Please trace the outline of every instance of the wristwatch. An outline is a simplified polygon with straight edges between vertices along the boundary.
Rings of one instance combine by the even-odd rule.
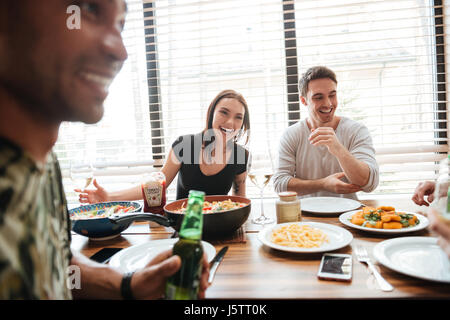
[[[134,276],[134,271],[132,272],[125,273],[122,279],[121,286],[120,288],[121,294],[124,300],[133,300],[135,299],[132,293],[131,288],[131,281],[133,274]]]

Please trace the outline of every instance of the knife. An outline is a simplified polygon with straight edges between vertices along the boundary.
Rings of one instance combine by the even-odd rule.
[[[213,259],[210,264],[210,274],[208,279],[208,283],[211,284],[214,278],[216,270],[223,259],[224,256],[228,249],[228,246],[225,246],[219,251]]]

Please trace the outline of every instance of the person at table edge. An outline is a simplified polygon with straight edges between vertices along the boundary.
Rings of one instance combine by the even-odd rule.
[[[189,190],[196,190],[203,191],[207,195],[217,195],[228,194],[231,188],[233,195],[246,197],[246,184],[248,152],[244,146],[236,142],[245,137],[245,143],[249,141],[250,117],[247,102],[241,94],[233,90],[223,90],[211,101],[206,114],[206,126],[200,133],[184,135],[177,138],[173,143],[161,172],[165,175],[167,188],[178,174],[176,199],[188,198]],[[79,202],[84,203],[93,203],[123,200],[142,200],[143,196],[140,184],[127,189],[113,191],[109,191],[104,188],[94,179],[94,189],[74,189],[79,193]]]
[[[321,66],[315,66],[307,70],[299,81],[300,101],[308,110],[308,117],[287,128],[280,139],[278,163],[273,179],[274,188],[277,192],[288,191],[294,191],[301,197],[327,196],[357,199],[356,191],[372,192],[377,186],[379,181],[379,170],[375,157],[375,151],[372,144],[372,139],[366,126],[346,117],[334,115],[338,107],[337,82],[335,73],[327,67]]]
[[[166,279],[180,268],[182,261],[168,250],[160,254],[145,267],[132,274],[124,274],[106,265],[93,262],[81,254],[70,250],[71,237],[69,217],[58,162],[51,150],[58,137],[58,131],[62,121],[82,121],[86,123],[96,123],[102,118],[104,110],[103,103],[108,93],[108,87],[128,56],[121,37],[126,11],[126,2],[121,0],[78,1],[81,14],[82,28],[72,30],[67,27],[67,8],[73,1],[46,0],[45,4],[31,0],[1,0],[0,6],[0,299],[60,299],[83,298],[111,299],[130,298],[162,298]],[[200,297],[205,295],[209,266],[203,258],[203,271],[200,281]],[[79,283],[69,283],[69,274],[76,276],[77,268],[79,272]]]
[[[447,255],[450,260],[450,222],[445,220],[439,215],[437,211],[430,208],[426,213],[428,217],[430,222],[429,229],[436,233],[438,237],[437,243]],[[412,197],[414,203],[420,206],[425,206],[430,207],[430,204],[435,200],[435,194],[436,182],[432,181],[421,181],[417,186]]]

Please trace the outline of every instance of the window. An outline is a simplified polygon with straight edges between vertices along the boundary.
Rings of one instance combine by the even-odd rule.
[[[323,0],[218,0],[127,0],[129,11],[123,37],[130,57],[111,87],[105,106],[105,116],[97,125],[63,123],[55,149],[64,171],[66,191],[72,201],[76,199],[69,177],[70,160],[89,158],[98,164],[95,174],[100,183],[109,188],[117,189],[139,182],[141,173],[152,169],[152,161],[161,164],[175,139],[181,135],[200,132],[205,126],[206,111],[211,101],[222,89],[233,89],[243,94],[249,104],[251,124],[251,148],[257,166],[269,166],[268,149],[275,160],[280,136],[289,125],[308,116],[305,107],[299,105],[297,83],[299,75],[312,65],[326,65],[336,71],[338,78],[339,114],[364,123],[370,130],[377,153],[381,174],[380,184],[375,193],[392,193],[411,194],[419,181],[435,179],[436,162],[448,151],[445,54],[445,24],[442,1],[414,0],[345,0],[341,1]],[[102,175],[102,166],[111,167],[124,162],[133,168],[128,170],[116,169]],[[253,198],[260,192],[248,181],[248,195]],[[176,180],[169,187],[169,201],[175,198]],[[265,196],[276,196],[270,186],[265,189]]]
[[[86,163],[91,162],[96,165],[94,174],[100,184],[110,189],[120,189],[139,182],[141,173],[152,169],[152,151],[148,102],[147,74],[145,70],[146,63],[142,6],[142,0],[128,0],[127,3],[129,12],[123,33],[124,42],[128,52],[128,58],[120,72],[110,87],[110,93],[105,102],[105,114],[101,121],[93,125],[86,125],[82,123],[63,123],[60,128],[59,137],[54,149],[58,156],[63,173],[63,182],[69,203],[77,203],[78,196],[72,191],[76,185],[70,178],[70,165],[73,161]],[[129,170],[122,169],[127,163],[135,168]]]
[[[370,0],[366,1],[348,0],[338,2],[329,0],[311,1],[295,1],[297,41],[300,53],[298,59],[300,74],[313,65],[326,65],[337,72],[339,95],[339,113],[364,123],[370,130],[377,153],[377,160],[380,166],[380,183],[375,193],[403,193],[412,194],[419,181],[435,179],[436,166],[434,162],[446,156],[437,152],[448,152],[447,126],[445,101],[439,101],[439,90],[445,87],[445,77],[438,77],[438,72],[442,72],[443,44],[436,41],[443,37],[442,16],[442,9],[433,6],[432,1],[403,0],[395,1]],[[444,108],[440,107],[439,102],[444,102]],[[302,109],[302,118],[306,112]]]
[[[149,83],[158,105],[154,112],[158,114],[158,130],[162,118],[163,151],[161,155],[167,154],[171,145],[179,135],[198,133],[205,128],[206,112],[210,103],[219,92],[225,89],[232,89],[241,93],[248,103],[251,122],[251,150],[254,155],[254,166],[268,165],[266,150],[270,150],[272,157],[276,156],[276,150],[280,135],[288,123],[284,37],[283,20],[283,8],[279,0],[221,1],[176,0],[172,1],[145,1],[144,10],[146,18],[147,34],[156,42],[147,44],[147,56],[157,59],[157,64],[150,60],[151,67]],[[247,194],[258,195],[259,191],[248,181]],[[274,195],[272,189],[268,186],[265,193]],[[175,187],[177,181],[173,182],[169,190]]]

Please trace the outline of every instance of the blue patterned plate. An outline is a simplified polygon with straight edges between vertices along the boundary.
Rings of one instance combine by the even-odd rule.
[[[75,219],[75,216],[90,211],[97,210],[97,214],[105,213],[103,209],[107,209],[113,206],[120,205],[128,207],[129,206],[136,207],[126,212],[128,213],[141,211],[142,206],[139,202],[123,201],[113,201],[111,202],[107,202],[85,205],[69,210],[69,212],[72,224],[72,230],[79,234],[93,239],[100,240],[109,239],[118,236],[123,231],[128,228],[132,221],[124,224],[114,224],[106,217],[95,217]]]

